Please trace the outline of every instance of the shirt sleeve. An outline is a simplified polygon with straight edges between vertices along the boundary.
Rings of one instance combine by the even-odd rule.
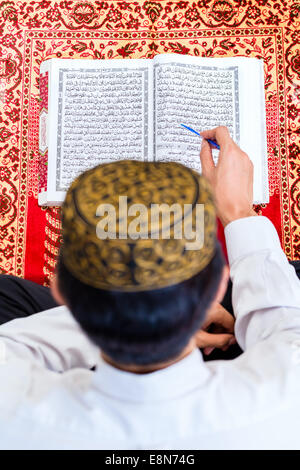
[[[230,276],[233,284],[232,299],[234,313],[236,317],[235,332],[238,343],[245,350],[251,346],[267,339],[276,338],[276,342],[293,341],[296,345],[300,340],[300,282],[296,274],[294,267],[290,265],[281,247],[277,233],[273,225],[266,217],[255,216],[236,220],[225,227],[225,234],[230,270]]]
[[[63,372],[72,368],[80,367],[90,369],[98,364],[100,351],[88,338],[65,306],[60,306],[23,318],[15,319],[0,326],[0,363],[5,363],[10,362],[16,359],[27,359],[43,367],[56,372]]]

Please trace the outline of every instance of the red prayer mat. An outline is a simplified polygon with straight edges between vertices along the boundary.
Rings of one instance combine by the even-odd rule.
[[[219,0],[179,1],[48,1],[0,1],[0,220],[0,267],[3,272],[14,274],[47,285],[53,272],[60,243],[60,212],[58,208],[41,208],[37,206],[38,166],[39,66],[45,58],[93,58],[97,60],[115,58],[153,58],[155,54],[169,52],[209,57],[242,56],[264,58],[269,171],[270,203],[256,207],[257,212],[266,216],[275,224],[285,252],[290,259],[300,259],[300,196],[299,192],[300,172],[299,131],[300,63],[300,2],[290,0]]]

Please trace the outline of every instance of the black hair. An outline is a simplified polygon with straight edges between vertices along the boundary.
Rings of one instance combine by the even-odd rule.
[[[85,284],[74,277],[66,267],[63,261],[63,256],[59,256],[57,269],[58,275],[58,287],[73,315],[90,339],[107,355],[116,362],[122,364],[146,365],[155,364],[174,359],[180,354],[193,335],[202,326],[207,310],[214,299],[220,283],[224,261],[221,249],[217,243],[217,248],[214,256],[210,263],[199,273],[187,280],[175,285],[159,289],[139,292],[131,292],[111,291],[95,288]]]

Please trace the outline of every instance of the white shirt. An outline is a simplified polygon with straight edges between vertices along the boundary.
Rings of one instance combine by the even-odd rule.
[[[14,320],[0,327],[0,361],[0,449],[279,449],[300,449],[300,282],[281,249],[275,227],[264,217],[249,217],[232,222],[225,229],[231,276],[233,283],[233,305],[236,318],[235,329],[236,338],[245,352],[235,360],[203,362],[200,351],[196,350],[179,362],[165,369],[147,374],[135,374],[118,370],[101,360],[98,349],[83,334],[65,307],[59,307],[22,319]],[[88,370],[97,363],[97,372]]]

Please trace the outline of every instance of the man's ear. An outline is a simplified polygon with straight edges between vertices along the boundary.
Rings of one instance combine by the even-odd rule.
[[[223,299],[227,289],[229,278],[229,268],[226,264],[223,269],[222,276],[219,286],[218,290],[215,297],[214,302],[221,303],[221,302]]]
[[[59,290],[57,275],[54,275],[52,279],[51,277],[50,286],[52,295],[55,301],[60,305],[66,305],[66,303],[64,299]]]

